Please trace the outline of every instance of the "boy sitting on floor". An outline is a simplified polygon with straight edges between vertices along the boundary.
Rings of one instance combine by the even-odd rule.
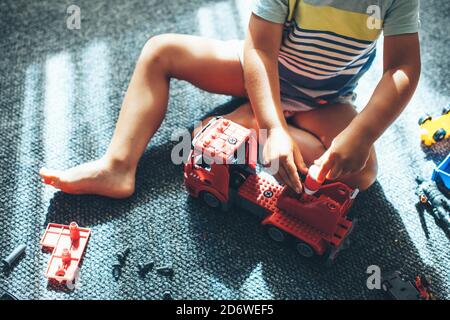
[[[339,180],[354,188],[367,189],[376,180],[377,162],[373,144],[404,109],[415,91],[420,73],[420,53],[418,36],[419,22],[419,0],[378,0],[378,6],[372,6],[372,0],[256,0],[245,43],[237,41],[226,42],[188,35],[166,34],[153,37],[144,46],[127,91],[113,137],[106,154],[100,159],[63,171],[42,168],[40,172],[43,181],[68,193],[81,194],[97,194],[115,198],[124,198],[133,195],[138,161],[163,120],[167,109],[170,79],[175,78],[188,81],[201,89],[220,94],[248,97],[250,101],[224,117],[249,128],[267,130],[268,134],[264,145],[263,160],[266,165],[279,160],[278,179],[297,191],[302,191],[298,171],[305,173],[314,162],[320,167],[319,179]],[[353,105],[355,88],[359,79],[369,68],[375,58],[376,42],[382,31],[384,35],[384,72],[370,100],[361,113],[357,113]]]

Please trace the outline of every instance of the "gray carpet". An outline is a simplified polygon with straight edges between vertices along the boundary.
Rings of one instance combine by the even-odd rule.
[[[104,152],[112,133],[122,99],[140,49],[148,37],[165,32],[192,33],[224,39],[242,38],[247,1],[170,0],[91,1],[77,0],[82,16],[81,31],[66,30],[65,13],[69,1],[1,0],[0,5],[0,254],[2,258],[19,243],[28,244],[27,253],[11,272],[0,274],[0,286],[26,299],[160,299],[164,290],[170,289],[176,299],[254,298],[271,299],[384,299],[383,292],[367,290],[366,284],[368,265],[379,265],[384,271],[397,269],[412,277],[420,271],[430,275],[439,297],[448,299],[450,295],[449,241],[430,217],[425,218],[431,237],[426,238],[415,208],[415,174],[430,176],[433,167],[450,149],[448,141],[430,149],[422,149],[418,140],[417,118],[426,111],[437,115],[449,101],[450,58],[448,52],[450,3],[445,0],[427,0],[422,3],[422,32],[423,74],[417,94],[408,109],[377,143],[380,166],[379,182],[359,198],[352,211],[360,218],[350,249],[342,254],[334,268],[327,269],[317,263],[299,258],[291,251],[273,244],[266,238],[256,220],[249,214],[236,210],[225,215],[215,214],[196,201],[189,199],[182,185],[182,167],[171,164],[170,151],[174,144],[170,139],[172,131],[192,125],[193,121],[230,98],[201,92],[186,83],[173,81],[168,117],[139,165],[136,194],[128,200],[116,201],[94,196],[70,196],[42,186],[37,175],[40,166],[65,168],[96,158]],[[72,292],[49,284],[42,275],[49,256],[40,252],[39,238],[48,222],[68,223],[73,220],[94,231],[82,266],[79,287]],[[159,265],[173,262],[175,274],[171,280],[152,272],[144,279],[137,277],[137,262],[152,259]],[[363,106],[380,76],[382,59],[379,53],[377,67],[364,77],[358,90],[358,105]],[[121,279],[115,282],[110,271],[115,254],[128,246],[132,250]]]

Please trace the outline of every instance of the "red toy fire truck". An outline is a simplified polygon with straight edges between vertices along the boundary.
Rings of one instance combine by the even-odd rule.
[[[43,250],[52,252],[45,274],[47,278],[61,283],[66,282],[73,282],[75,277],[88,242],[91,231],[86,228],[81,228],[73,221],[70,225],[52,224],[54,223],[49,224],[40,242]]]
[[[254,213],[262,219],[262,223],[267,229],[268,235],[276,242],[292,242],[299,254],[305,257],[322,256],[329,262],[333,262],[337,254],[343,246],[352,229],[353,222],[347,218],[347,213],[358,192],[339,182],[324,184],[312,195],[305,193],[301,195],[296,194],[287,187],[279,184],[269,177],[256,173],[257,155],[257,139],[252,131],[221,117],[212,120],[194,137],[190,154],[184,170],[185,184],[190,195],[201,199],[210,207],[225,210],[235,205]]]

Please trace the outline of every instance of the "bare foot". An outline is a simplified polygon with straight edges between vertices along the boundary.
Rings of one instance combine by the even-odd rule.
[[[135,171],[118,164],[115,164],[102,158],[98,160],[80,165],[64,171],[42,168],[39,173],[44,183],[52,186],[64,192],[71,194],[92,194],[121,199],[129,197],[134,193],[135,183]]]

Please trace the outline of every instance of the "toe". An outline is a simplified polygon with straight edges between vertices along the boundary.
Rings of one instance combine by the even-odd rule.
[[[59,187],[60,183],[60,174],[58,171],[54,170],[47,169],[45,168],[41,168],[39,174],[41,176],[42,180],[43,183],[54,186],[55,187]]]

